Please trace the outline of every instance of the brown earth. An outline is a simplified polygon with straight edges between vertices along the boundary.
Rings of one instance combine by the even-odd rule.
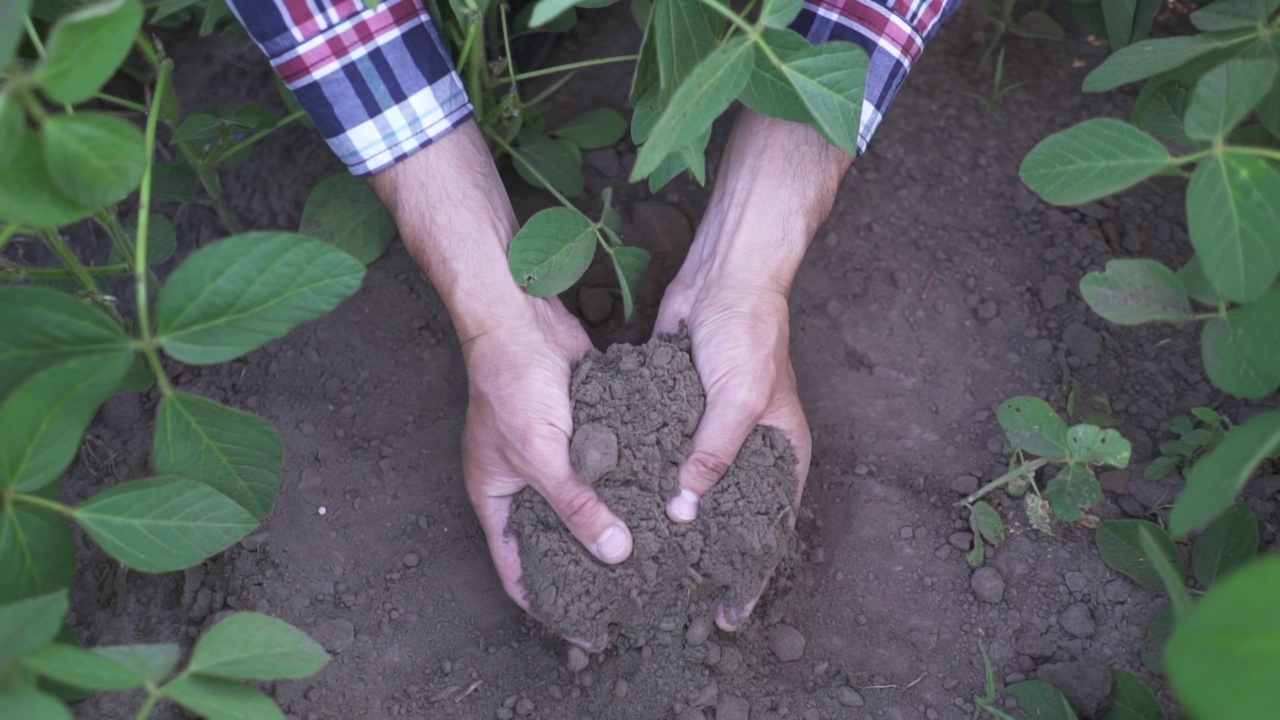
[[[1085,411],[1107,412],[1135,446],[1132,468],[1107,474],[1099,518],[1164,514],[1181,481],[1141,479],[1170,416],[1209,403],[1239,422],[1259,408],[1227,401],[1203,380],[1195,330],[1179,327],[1113,328],[1089,312],[1075,289],[1081,276],[1114,256],[1186,260],[1182,182],[1164,177],[1118,197],[1074,209],[1048,208],[1020,185],[1017,166],[1036,141],[1083,118],[1125,113],[1130,95],[1081,95],[1079,82],[1107,51],[1075,39],[1060,43],[1009,41],[1007,82],[1029,81],[1003,99],[991,118],[964,91],[986,92],[990,75],[972,71],[981,49],[970,42],[980,9],[973,3],[949,24],[925,54],[866,156],[857,161],[797,280],[792,298],[792,354],[815,441],[813,466],[796,527],[808,548],[737,635],[676,626],[641,648],[629,643],[587,658],[523,615],[502,593],[462,487],[459,445],[466,399],[462,359],[443,306],[400,245],[374,264],[362,290],[334,313],[240,360],[211,368],[172,368],[178,387],[266,416],[281,430],[287,449],[283,489],[261,532],[186,574],[154,577],[125,573],[87,546],[77,584],[74,623],[83,640],[92,644],[189,639],[228,611],[247,608],[272,613],[304,628],[332,651],[335,660],[315,678],[270,687],[291,718],[510,718],[970,718],[981,683],[980,647],[989,651],[1000,684],[1038,676],[1061,684],[1086,718],[1105,704],[1109,666],[1125,667],[1154,682],[1138,655],[1145,628],[1164,604],[1102,565],[1088,528],[1063,525],[1050,537],[1029,530],[1019,505],[996,499],[1013,535],[977,574],[964,563],[967,523],[952,503],[1006,466],[994,409],[1009,396],[1036,393],[1061,408],[1072,391]],[[639,291],[640,322],[623,325],[606,267],[595,268],[567,301],[599,321],[589,328],[598,346],[647,340],[662,287],[680,264],[708,192],[683,178],[656,196],[623,182],[635,150],[627,142],[586,154],[589,205],[610,184],[622,199],[628,241],[652,250],[656,258]],[[339,168],[317,137],[296,127],[261,145],[249,162],[224,178],[234,217],[247,228],[295,228],[308,187]],[[66,485],[76,498],[147,471],[154,395],[124,394],[107,405]],[[278,108],[266,64],[242,36],[176,47],[186,108],[255,99]],[[613,54],[638,41],[624,7],[589,12],[552,61]],[[601,102],[625,108],[625,69],[613,67],[580,73],[558,96],[552,119],[565,119]],[[186,252],[225,234],[211,211],[176,210],[180,244]],[[1275,479],[1253,485],[1246,500],[1262,522],[1264,547],[1277,545]],[[83,702],[75,712],[84,719],[132,716],[117,698]],[[512,178],[517,210],[525,217],[550,201]]]

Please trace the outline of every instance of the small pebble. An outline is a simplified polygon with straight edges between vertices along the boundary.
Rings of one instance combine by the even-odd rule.
[[[854,689],[846,685],[839,688],[836,692],[837,699],[842,706],[849,707],[859,707],[864,705],[864,698]]]
[[[579,672],[585,669],[589,663],[589,658],[585,652],[577,646],[574,646],[569,648],[567,663],[568,668],[573,672]]]
[[[899,537],[902,539],[909,539],[913,537],[913,530],[910,526],[905,526],[899,529]]]
[[[806,641],[803,635],[796,629],[788,625],[781,623],[770,628],[768,636],[768,644],[770,649],[780,662],[789,662],[797,660],[803,657]]]
[[[413,552],[407,552],[402,557],[402,563],[405,567],[410,568],[416,567],[420,561],[420,556]]]
[[[528,717],[533,714],[535,707],[533,702],[527,698],[522,698],[515,704],[515,713],[517,717]]]
[[[712,622],[710,618],[704,615],[698,615],[690,624],[686,632],[685,638],[688,645],[695,647],[701,645],[706,641],[710,634],[712,629]]]
[[[624,679],[618,679],[614,686],[614,695],[618,698],[625,698],[629,691],[629,683]]]
[[[976,569],[971,577],[971,587],[978,598],[988,603],[997,604],[1002,602],[1005,590],[1005,583],[999,572],[994,568],[987,566]]]
[[[1059,615],[1059,624],[1067,633],[1077,638],[1086,638],[1093,635],[1096,628],[1095,623],[1088,606],[1082,603],[1077,603],[1070,606]]]

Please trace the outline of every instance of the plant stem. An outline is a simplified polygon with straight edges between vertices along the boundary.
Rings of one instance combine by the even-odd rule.
[[[149,683],[147,688],[148,692],[148,696],[146,700],[139,710],[135,720],[146,720],[158,702],[163,696],[159,694],[155,688]]]
[[[575,206],[563,195],[532,165],[525,161],[526,168],[534,178],[543,184],[544,188],[564,206],[576,210]],[[522,157],[517,150],[505,141],[500,135],[486,127],[481,130],[496,144],[515,159]]]
[[[547,75],[589,67],[619,62],[625,62],[639,59],[637,54],[604,57],[571,63],[543,69],[517,74],[512,77],[512,82],[517,82]]]
[[[91,275],[85,267],[67,246],[55,229],[51,228],[42,228],[39,233],[40,238],[59,258],[70,274],[76,278],[90,295],[96,298],[99,294],[99,290]]]
[[[50,500],[37,495],[19,492],[13,492],[10,497],[15,501],[53,511],[66,516],[71,516],[74,512],[73,508],[56,501]]]
[[[1280,162],[1280,151],[1272,149],[1266,148],[1247,146],[1237,146],[1234,145],[1223,148],[1223,154],[1234,154],[1255,156]]]
[[[229,157],[251,146],[277,130],[306,116],[305,111],[299,110],[286,116],[273,128],[262,130],[229,147],[222,150],[213,158],[206,162],[210,165],[216,165],[224,161]]]
[[[23,18],[24,28],[29,39],[37,51],[38,56],[42,61],[46,55],[45,47],[40,39],[29,14],[24,11]],[[63,104],[65,112],[69,115],[74,115],[74,110],[70,104]]]
[[[135,256],[133,262],[139,333],[145,345],[144,349],[157,381],[163,392],[168,395],[172,389],[160,363],[160,359],[153,344],[149,313],[147,273],[147,250],[155,144],[158,124],[162,112],[164,95],[169,89],[169,82],[173,64],[170,59],[161,62],[151,109],[147,119],[145,134],[145,164],[139,192],[139,212],[136,233]]]
[[[507,67],[510,85],[513,86],[517,85],[513,58],[510,45],[507,17],[508,6],[504,3],[498,10],[500,19],[502,36]]]
[[[0,258],[0,272],[10,272],[23,277],[77,277],[73,271],[67,268],[33,268],[6,260]],[[91,276],[125,274],[131,274],[132,266],[128,264],[118,264],[103,266],[85,266],[83,270]]]
[[[105,93],[96,93],[93,97],[98,100],[115,104],[122,107],[141,113],[145,113],[147,109],[144,105],[129,100]]]
[[[967,506],[1018,477],[1025,477],[1030,479],[1035,471],[1050,461],[1044,458],[1038,458],[1029,462],[1022,464],[983,486],[960,501],[954,504],[955,507]]]

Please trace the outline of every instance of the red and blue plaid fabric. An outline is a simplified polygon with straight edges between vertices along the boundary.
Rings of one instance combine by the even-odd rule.
[[[475,113],[446,49],[420,0],[383,0],[369,10],[361,0],[229,0],[233,10],[339,158],[357,175],[371,175],[416,152],[472,117]],[[870,59],[858,147],[863,151],[915,61],[942,21],[957,8],[962,0],[819,0],[807,3],[792,27],[815,45],[835,39],[856,43],[867,51]]]

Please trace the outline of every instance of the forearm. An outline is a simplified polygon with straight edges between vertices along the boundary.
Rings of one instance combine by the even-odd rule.
[[[853,160],[826,141],[818,132],[803,124],[767,117],[745,108],[741,109],[722,160],[713,195],[688,258],[675,282],[677,286],[693,289],[713,280],[732,278],[734,283],[758,283],[758,288],[787,294],[813,236],[830,213],[841,180]]]

